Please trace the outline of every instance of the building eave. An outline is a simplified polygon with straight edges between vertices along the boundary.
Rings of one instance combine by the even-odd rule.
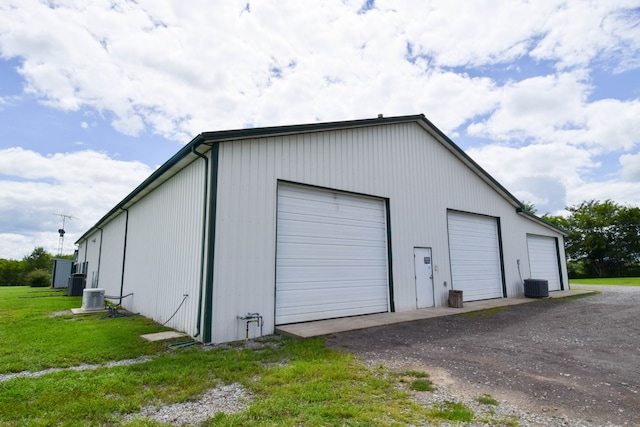
[[[103,227],[120,214],[123,210],[128,208],[157,188],[181,170],[188,164],[198,158],[192,151],[196,147],[204,143],[201,135],[198,135],[181,149],[173,156],[156,170],[122,200],[117,204],[93,226],[77,239],[76,244],[84,240],[99,227]],[[199,152],[205,152],[208,150],[199,150]]]

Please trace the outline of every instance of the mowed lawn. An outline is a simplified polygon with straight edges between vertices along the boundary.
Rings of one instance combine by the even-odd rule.
[[[599,278],[577,279],[570,279],[570,284],[595,285],[604,285],[627,286],[640,286],[640,277],[625,277],[621,278]]]
[[[429,406],[420,405],[411,398],[413,393],[432,393],[427,372],[392,372],[382,366],[371,368],[361,364],[352,354],[328,349],[322,339],[297,340],[273,336],[247,343],[241,342],[215,346],[194,345],[176,348],[176,341],[149,343],[140,338],[141,334],[163,331],[167,329],[141,316],[109,317],[104,313],[73,315],[68,310],[81,306],[81,297],[68,297],[62,292],[50,289],[0,287],[0,426],[155,426],[168,425],[151,419],[133,418],[142,408],[196,401],[206,392],[222,385],[235,384],[246,391],[245,405],[238,413],[215,413],[200,425],[252,426],[256,425],[311,426],[338,425],[430,425],[443,421],[473,421],[474,413],[459,402],[450,402]],[[133,358],[135,364],[113,366],[106,362]],[[496,425],[518,425],[514,420],[485,420]],[[68,369],[84,364],[93,365],[87,370]],[[40,373],[33,378],[25,373]]]

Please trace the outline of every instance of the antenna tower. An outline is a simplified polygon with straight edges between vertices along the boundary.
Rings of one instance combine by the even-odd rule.
[[[62,218],[62,227],[58,230],[59,236],[58,252],[58,256],[59,256],[63,255],[64,245],[64,237],[65,231],[64,229],[66,220],[68,219],[69,221],[73,219],[74,218],[70,215],[62,214],[55,213],[57,214],[53,214]]]

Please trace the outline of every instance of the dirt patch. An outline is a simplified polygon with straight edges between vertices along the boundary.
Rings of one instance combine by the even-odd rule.
[[[218,413],[223,413],[230,414],[242,411],[248,407],[252,397],[240,384],[234,383],[235,384],[223,385],[207,391],[195,401],[190,401],[168,405],[149,406],[145,407],[137,414],[131,414],[124,417],[124,421],[130,421],[136,419],[148,419],[174,426],[197,425],[214,416]]]
[[[595,424],[640,425],[640,288],[607,287],[602,294],[566,300],[542,300],[529,304],[511,307],[486,315],[448,316],[337,334],[328,338],[327,343],[335,348],[350,350],[372,364],[382,363],[394,370],[414,369],[428,371],[436,384],[470,397],[487,394],[532,412],[587,420]]]

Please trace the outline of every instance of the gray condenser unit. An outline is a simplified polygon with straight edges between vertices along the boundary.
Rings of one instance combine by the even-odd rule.
[[[82,296],[84,290],[86,286],[86,274],[74,273],[69,277],[68,282],[68,296]]]
[[[524,289],[525,297],[534,298],[544,298],[549,296],[548,285],[548,281],[541,279],[524,279]]]
[[[89,289],[84,289],[83,294],[82,311],[98,311],[104,309],[104,302],[105,290],[101,288],[87,288]]]

